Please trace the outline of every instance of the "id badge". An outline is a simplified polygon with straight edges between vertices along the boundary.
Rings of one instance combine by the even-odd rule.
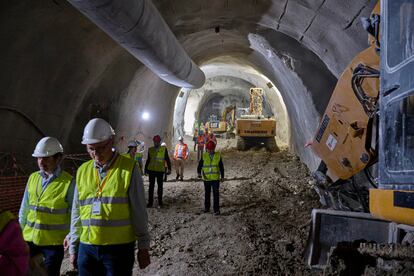
[[[101,213],[101,202],[100,200],[96,200],[93,202],[92,209],[92,214],[95,215],[100,215]]]

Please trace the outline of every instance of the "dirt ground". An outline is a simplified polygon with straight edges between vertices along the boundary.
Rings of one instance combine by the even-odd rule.
[[[220,140],[219,144],[225,169],[225,181],[221,183],[220,190],[221,215],[215,216],[211,213],[203,213],[204,190],[202,181],[197,178],[196,168],[197,164],[196,155],[192,151],[190,160],[187,162],[184,180],[176,182],[174,169],[168,180],[164,185],[164,208],[158,208],[155,191],[155,207],[148,209],[150,233],[152,237],[151,248],[151,265],[144,270],[134,269],[134,275],[311,275],[316,273],[310,271],[304,261],[303,256],[309,228],[311,209],[320,207],[318,197],[309,184],[310,179],[309,172],[296,156],[283,149],[275,153],[270,153],[262,149],[255,149],[243,152],[239,152],[233,149],[233,140]],[[145,177],[145,187],[148,191],[148,179]],[[68,265],[66,258],[64,265]]]

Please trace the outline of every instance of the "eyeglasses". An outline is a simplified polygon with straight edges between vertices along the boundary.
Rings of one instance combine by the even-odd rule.
[[[90,153],[94,152],[95,153],[102,153],[111,141],[110,139],[108,142],[103,145],[94,147],[94,148],[87,146],[87,151]]]

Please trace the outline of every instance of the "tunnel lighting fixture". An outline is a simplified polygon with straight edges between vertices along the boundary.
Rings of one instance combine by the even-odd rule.
[[[150,114],[147,112],[143,112],[142,115],[142,119],[147,120],[150,118]]]

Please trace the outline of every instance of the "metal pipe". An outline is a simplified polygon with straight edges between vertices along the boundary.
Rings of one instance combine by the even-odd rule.
[[[205,75],[197,65],[192,61],[168,26],[159,12],[150,0],[68,0],[70,3],[128,51],[162,79],[169,83],[180,87],[191,88],[199,88],[205,83]]]

